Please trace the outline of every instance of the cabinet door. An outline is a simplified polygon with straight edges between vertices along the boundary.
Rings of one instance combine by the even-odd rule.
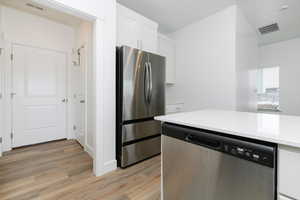
[[[293,198],[296,199],[300,199],[299,181],[300,179],[300,149],[287,147],[283,146],[279,146],[279,164],[278,168],[279,182],[279,191],[280,193]]]
[[[138,27],[138,23],[133,19],[120,15],[118,16],[117,29],[117,46],[121,46],[123,45],[135,48],[138,48],[138,32],[137,34]]]
[[[147,25],[139,24],[139,36],[141,43],[140,48],[145,51],[153,53],[157,53],[157,30],[152,28],[153,27],[148,27]]]
[[[175,78],[176,74],[175,73],[176,69],[175,62],[175,45],[173,41],[167,38],[161,36],[159,37],[158,46],[159,51],[158,49],[159,54],[166,57],[166,83],[169,84],[174,84],[175,82]]]

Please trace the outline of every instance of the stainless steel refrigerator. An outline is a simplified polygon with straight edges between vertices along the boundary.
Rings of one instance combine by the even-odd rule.
[[[154,120],[154,117],[160,115],[165,115],[165,109],[165,58],[161,56],[126,46],[117,47],[117,92],[116,96],[117,100],[117,116],[116,125],[117,137],[116,135],[117,143],[116,155],[119,167],[124,168],[132,165],[154,156],[160,154],[161,150],[161,132],[160,123]]]

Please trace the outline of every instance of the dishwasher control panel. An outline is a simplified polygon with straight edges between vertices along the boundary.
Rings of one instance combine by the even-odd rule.
[[[251,139],[231,136],[226,135],[218,132],[207,130],[191,128],[184,127],[176,125],[165,123],[163,126],[162,134],[168,136],[190,143],[204,147],[212,150],[217,151],[242,159],[256,163],[273,168],[275,167],[276,154],[277,150],[277,145],[275,144],[259,141]]]
[[[244,159],[249,160],[262,164],[270,166],[273,166],[274,159],[272,155],[271,155],[266,152],[256,149],[250,147],[227,143],[223,143],[222,147],[223,145],[222,151],[228,154],[230,154],[237,157],[244,158]]]

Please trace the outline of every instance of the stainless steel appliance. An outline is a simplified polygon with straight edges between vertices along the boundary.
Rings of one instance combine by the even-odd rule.
[[[210,131],[190,128],[166,123],[163,126],[162,150],[163,162],[163,200],[276,200],[276,158],[277,146],[274,144],[261,142],[238,137],[228,136],[223,134]]]
[[[160,115],[165,115],[165,58],[151,53],[125,46],[123,46],[117,49],[117,123],[116,127],[117,131],[117,154],[118,166],[124,168],[141,161],[161,153],[161,133],[160,122],[154,121],[154,117]]]

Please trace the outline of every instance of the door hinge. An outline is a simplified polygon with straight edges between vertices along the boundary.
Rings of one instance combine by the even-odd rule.
[[[0,137],[0,142],[2,145],[2,137]]]
[[[10,134],[11,139],[13,139],[13,133]]]
[[[10,94],[11,98],[12,100],[16,94],[17,93],[12,93]]]
[[[64,103],[68,103],[68,98],[66,98],[61,101]]]
[[[11,59],[12,62],[14,58],[14,55],[12,53],[10,57]]]

